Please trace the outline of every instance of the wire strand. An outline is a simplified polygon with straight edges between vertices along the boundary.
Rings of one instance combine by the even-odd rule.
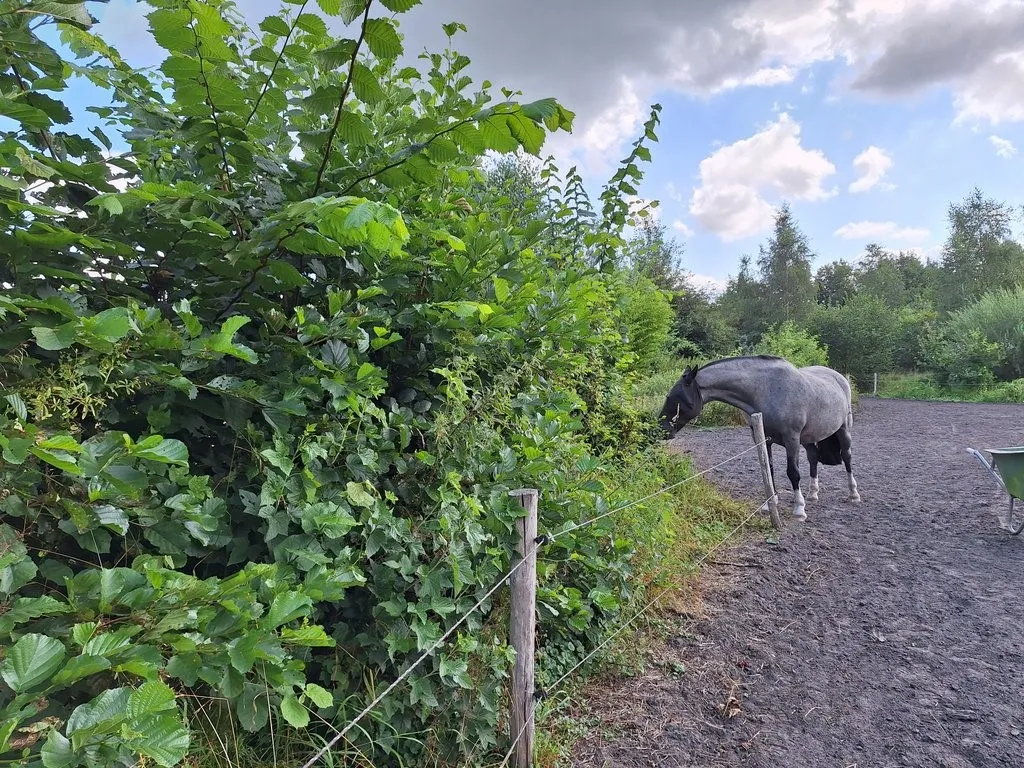
[[[550,535],[549,541],[553,540],[572,532],[593,524],[600,520],[668,492],[720,468],[768,442],[766,440],[758,442],[737,454],[713,466],[699,472],[639,499],[611,509],[601,514],[577,524],[569,528]]]
[[[534,716],[539,702],[535,699],[531,704],[528,715],[522,727],[510,746],[498,768],[505,768],[516,749],[520,740],[530,725],[534,720]]]
[[[448,640],[447,639],[492,595],[511,578],[513,574],[529,560],[531,556],[535,554],[540,545],[535,543],[531,549],[499,580],[451,627],[436,641],[421,654],[412,665],[366,706],[363,710],[302,766],[302,768],[311,768],[358,723],[367,715],[429,656]]]
[[[664,589],[626,622],[619,627],[580,661],[554,683],[545,690],[549,694],[554,691],[570,676],[577,670],[593,658],[603,648],[649,610],[654,605],[662,599],[673,587],[678,585],[680,579],[676,579],[670,586]],[[748,523],[766,504],[767,500],[762,502],[742,521],[722,539],[705,553],[693,564],[694,568],[698,567],[709,557]]]

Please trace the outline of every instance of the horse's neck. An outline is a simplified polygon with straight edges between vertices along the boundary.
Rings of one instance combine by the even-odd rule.
[[[740,363],[724,362],[698,370],[696,380],[702,395],[702,400],[706,403],[714,400],[723,402],[736,407],[748,414],[755,412],[760,409],[755,400],[756,394],[753,374]]]

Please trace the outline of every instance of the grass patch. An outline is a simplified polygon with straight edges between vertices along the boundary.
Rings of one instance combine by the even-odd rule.
[[[931,374],[921,373],[908,373],[904,374],[888,374],[879,377],[878,396],[882,398],[958,402],[1024,403],[1024,379],[997,383],[989,386],[971,387],[967,386],[957,387],[939,384]]]
[[[725,496],[699,477],[653,499],[624,510],[615,527],[620,535],[647,533],[637,544],[634,595],[608,633],[628,622],[657,595],[665,593],[659,602],[621,633],[538,710],[538,727],[535,754],[538,768],[555,768],[567,764],[575,743],[601,726],[599,720],[588,712],[587,689],[612,685],[615,681],[645,673],[654,648],[668,636],[671,613],[692,612],[700,604],[694,587],[701,560],[750,514],[750,505]],[[694,475],[691,461],[658,445],[619,468],[614,478],[606,478],[610,486],[619,481],[613,505],[646,496]],[[770,530],[766,516],[756,516],[747,523],[748,530]]]

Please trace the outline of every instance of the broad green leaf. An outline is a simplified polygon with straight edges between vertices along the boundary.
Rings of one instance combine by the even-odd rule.
[[[401,40],[396,29],[390,21],[382,18],[367,19],[364,39],[371,52],[379,59],[389,61],[397,59],[403,52]]]
[[[236,699],[235,709],[239,722],[246,731],[255,732],[265,727],[269,717],[269,692],[265,687],[246,682],[240,696]]]
[[[110,669],[112,663],[107,659],[100,656],[88,655],[80,655],[71,659],[53,678],[54,685],[66,686],[90,676]]]
[[[290,26],[281,17],[275,16],[269,16],[259,23],[259,28],[264,31],[279,37],[287,36],[290,30]]]
[[[285,720],[294,727],[299,728],[303,728],[307,727],[310,721],[310,717],[309,713],[293,694],[289,693],[284,696],[281,702],[281,712]]]
[[[18,419],[23,421],[27,419],[28,415],[27,406],[19,393],[12,393],[4,396],[4,399],[11,408]]]
[[[276,260],[268,260],[266,271],[287,288],[294,288],[307,285],[309,281],[292,265],[286,261]]]
[[[407,11],[420,4],[423,0],[381,0],[381,4],[389,10],[396,13],[402,13]]]
[[[140,720],[150,715],[175,710],[175,693],[165,682],[151,681],[143,684],[132,692],[128,700],[127,715],[130,719]]]
[[[349,349],[347,345],[339,340],[335,339],[331,339],[325,343],[321,350],[321,358],[326,364],[339,369],[347,368],[349,361]]]
[[[333,706],[334,701],[333,696],[330,692],[317,684],[310,683],[305,686],[304,691],[305,696],[319,708],[327,708]]]
[[[99,656],[110,657],[132,645],[132,636],[127,631],[119,631],[102,633],[94,636],[83,645],[82,654]]]
[[[57,351],[68,348],[75,342],[77,327],[77,323],[73,321],[53,328],[38,326],[32,327],[32,332],[38,345],[43,349],[51,351]]]
[[[0,116],[9,118],[22,124],[26,129],[43,130],[49,129],[51,125],[51,120],[47,113],[22,101],[0,96]]]
[[[15,150],[15,155],[21,163],[26,172],[35,176],[46,179],[54,176],[55,170],[49,166],[40,162],[31,156],[23,148],[19,147]]]
[[[66,654],[65,646],[58,640],[44,635],[32,633],[23,636],[9,649],[0,669],[0,675],[10,688],[17,693],[28,691],[39,686],[48,680],[62,664]]]
[[[378,369],[372,364],[364,361],[357,370],[357,380],[361,380],[373,374]]]
[[[65,731],[75,750],[79,750],[97,736],[117,733],[123,724],[131,690],[127,688],[107,689],[93,699],[76,707],[68,718]]]
[[[266,624],[271,628],[276,628],[297,618],[308,615],[312,605],[312,601],[309,596],[293,591],[289,591],[274,596],[266,618]]]
[[[150,758],[164,768],[172,768],[180,764],[188,754],[190,743],[190,733],[183,725],[175,713],[148,716],[134,721],[131,728],[140,735],[131,740],[130,745],[133,749]]]
[[[89,318],[83,319],[82,324],[83,330],[109,342],[114,342],[118,341],[128,334],[131,329],[131,319],[128,309],[118,307],[105,310]]]
[[[78,466],[75,455],[62,451],[52,451],[44,449],[40,447],[29,447],[29,452],[43,461],[61,470],[73,475],[81,475],[81,470]]]
[[[158,435],[154,435],[137,444],[130,449],[130,454],[138,458],[169,464],[188,467],[188,449],[180,440],[164,438]]]
[[[367,491],[363,485],[350,481],[346,485],[346,496],[353,505],[365,508],[369,508],[374,506],[376,499]]]
[[[358,18],[365,12],[368,0],[340,0],[340,5],[339,12],[342,19],[346,24],[350,24]],[[321,4],[323,8],[323,0],[318,0]]]
[[[77,768],[81,763],[72,746],[70,740],[56,730],[51,730],[40,751],[40,757],[44,768]]]
[[[341,12],[342,0],[317,0],[317,3],[322,11],[329,16],[336,16]]]
[[[78,453],[82,452],[82,447],[71,435],[65,434],[60,434],[49,438],[38,443],[39,447],[48,450],[57,450]]]

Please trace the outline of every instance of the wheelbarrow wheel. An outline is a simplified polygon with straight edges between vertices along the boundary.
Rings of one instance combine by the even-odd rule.
[[[1016,499],[1011,495],[1009,510],[1006,523],[1006,527],[1011,535],[1017,535],[1024,531],[1024,504],[1020,505],[1015,505]]]

